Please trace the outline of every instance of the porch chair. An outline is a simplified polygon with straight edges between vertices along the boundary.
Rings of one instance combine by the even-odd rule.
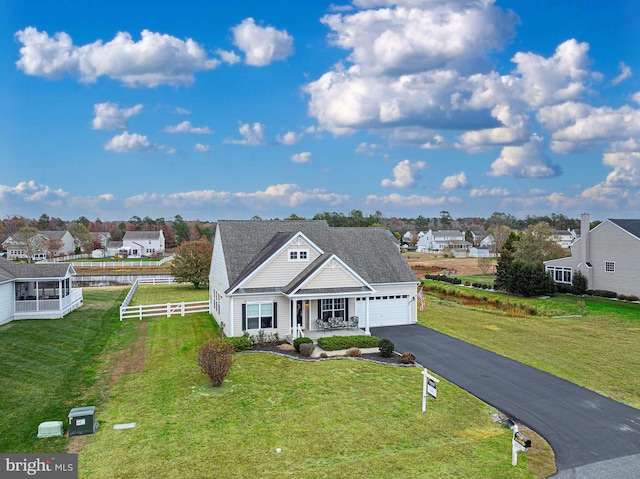
[[[351,328],[358,328],[359,321],[359,317],[357,316],[351,316],[349,319],[349,321],[348,326]]]

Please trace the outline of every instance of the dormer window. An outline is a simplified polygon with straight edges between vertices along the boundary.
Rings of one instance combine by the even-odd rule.
[[[308,250],[306,249],[291,249],[293,250],[289,250],[289,261],[307,261],[308,259]]]

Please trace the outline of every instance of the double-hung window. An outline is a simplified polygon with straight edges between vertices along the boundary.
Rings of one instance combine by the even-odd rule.
[[[255,330],[273,328],[273,303],[255,303],[246,305],[246,330]]]
[[[345,298],[331,298],[327,299],[321,299],[321,311],[322,319],[327,319],[330,317],[345,317]]]
[[[605,261],[605,272],[615,272],[615,262],[611,261]]]

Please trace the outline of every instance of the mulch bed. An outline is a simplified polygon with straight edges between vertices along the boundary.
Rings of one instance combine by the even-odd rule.
[[[379,353],[363,353],[360,358],[349,357],[345,356],[334,356],[327,358],[309,358],[303,356],[287,343],[284,344],[272,345],[267,344],[263,345],[255,345],[249,350],[242,352],[245,353],[262,352],[275,354],[303,361],[321,361],[337,359],[363,360],[377,363],[385,365],[405,367],[415,367],[421,365],[415,364],[404,364],[401,360],[401,355],[395,353],[390,357],[384,357]]]

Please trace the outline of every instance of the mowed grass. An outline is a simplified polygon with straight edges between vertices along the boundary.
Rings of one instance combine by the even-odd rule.
[[[27,320],[15,321],[0,327],[0,424],[0,453],[65,452],[66,438],[37,439],[38,426],[41,422],[57,420],[66,422],[70,408],[98,404],[102,401],[102,391],[97,386],[101,379],[101,353],[108,344],[114,351],[132,335],[131,327],[122,326],[118,320],[118,306],[126,294],[126,288],[83,288],[84,306],[61,319],[51,320]]]
[[[557,295],[548,299],[522,299],[542,311],[551,312],[560,317],[529,316],[516,318],[501,314],[464,307],[449,301],[444,302],[428,295],[425,311],[419,312],[419,322],[423,325],[540,369],[640,409],[640,376],[630,372],[640,370],[640,304],[598,298]]]
[[[146,321],[147,361],[141,371],[124,374],[112,390],[109,401],[99,410],[101,426],[98,434],[90,437],[80,456],[80,478],[132,478],[219,477],[248,478],[345,478],[360,477],[393,478],[456,477],[497,478],[545,477],[555,470],[549,447],[537,457],[521,455],[518,468],[510,465],[510,431],[491,421],[492,408],[446,381],[439,383],[438,399],[429,401],[426,413],[421,412],[422,377],[420,368],[397,368],[352,360],[330,360],[318,362],[303,362],[262,353],[236,354],[230,373],[222,387],[213,389],[199,369],[196,359],[199,346],[218,331],[204,315],[188,315],[182,318],[153,318]],[[136,428],[113,430],[114,424],[136,422]]]
[[[130,305],[161,304],[183,302],[191,302],[209,300],[209,292],[207,288],[195,289],[191,283],[179,283],[177,284],[164,284],[154,285],[144,284],[139,286]]]

